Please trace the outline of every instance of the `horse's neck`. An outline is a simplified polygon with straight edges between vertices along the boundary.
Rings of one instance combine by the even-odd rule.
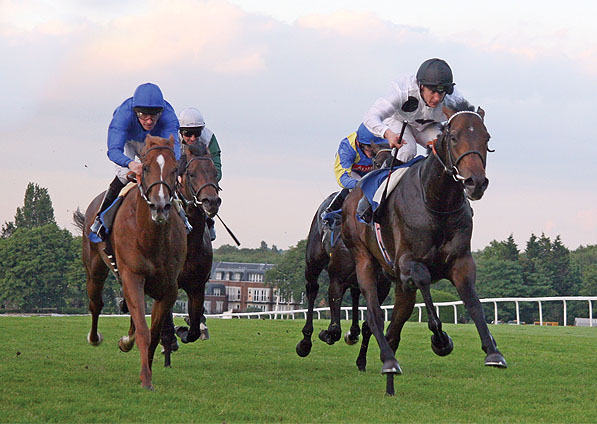
[[[454,211],[460,207],[464,201],[464,192],[461,183],[455,181],[453,177],[447,173],[437,157],[433,157],[433,152],[420,169],[420,178],[421,188],[426,206],[433,211],[444,212]],[[437,154],[442,154],[439,150]],[[443,159],[444,163],[447,161]]]
[[[201,237],[205,229],[206,219],[206,215],[204,211],[203,211],[201,207],[197,207],[193,205],[189,205],[189,206],[186,210],[187,216],[189,221],[193,228],[193,233]]]

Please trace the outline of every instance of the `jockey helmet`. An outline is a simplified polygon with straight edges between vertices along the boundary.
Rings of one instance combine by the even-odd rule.
[[[379,137],[374,136],[366,127],[362,122],[357,131],[357,140],[360,144],[371,145],[372,142],[377,144],[379,143],[383,143],[385,140]]]
[[[160,89],[157,85],[150,83],[146,83],[137,87],[133,95],[132,106],[136,111],[150,114],[159,112],[164,109],[164,101],[162,93]]]
[[[180,128],[196,128],[205,126],[205,122],[203,117],[201,113],[197,108],[190,107],[181,111],[179,115],[179,120]]]
[[[436,58],[431,58],[422,63],[416,75],[417,80],[420,85],[427,86],[438,92],[445,92],[448,94],[452,94],[454,89],[453,76],[451,69],[447,63],[444,60]]]

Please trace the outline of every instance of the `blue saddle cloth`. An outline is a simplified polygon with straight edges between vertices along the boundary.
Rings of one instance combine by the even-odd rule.
[[[102,224],[102,233],[104,238],[109,236],[113,223],[116,213],[124,198],[123,196],[118,196],[110,206],[104,211],[99,215],[100,220]],[[89,233],[89,240],[94,243],[98,243],[104,241],[104,240],[94,233]]]
[[[378,203],[373,201],[373,198],[376,192],[381,185],[387,179],[389,168],[372,171],[359,181],[358,185],[371,205],[374,212],[379,207]],[[425,159],[425,156],[419,155],[406,163],[395,167],[393,169],[405,168],[409,167],[422,160]]]

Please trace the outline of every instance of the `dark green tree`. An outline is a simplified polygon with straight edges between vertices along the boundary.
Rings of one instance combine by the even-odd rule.
[[[68,287],[65,276],[69,267],[75,259],[72,247],[72,235],[66,230],[61,230],[54,222],[41,226],[17,229],[10,238],[0,240],[0,303],[8,308],[14,308],[25,311],[34,311],[43,308],[55,308],[59,310],[65,307],[68,294]]]
[[[24,198],[24,205],[17,208],[14,222],[7,222],[2,226],[1,235],[3,238],[10,237],[17,229],[24,228],[30,229],[35,227],[42,226],[46,224],[55,223],[54,212],[49,194],[47,189],[39,186],[31,181],[27,186]]]

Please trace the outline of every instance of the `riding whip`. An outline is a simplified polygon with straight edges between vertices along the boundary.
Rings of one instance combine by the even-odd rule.
[[[386,180],[386,185],[379,205],[381,206],[384,202],[386,198],[390,178],[396,158],[398,152],[398,148],[395,148],[394,154],[393,154],[389,170],[387,179]],[[403,122],[400,134],[399,139],[402,143],[402,138],[403,136],[408,122],[404,119]]]
[[[229,228],[223,221],[219,216],[217,213],[216,216],[220,221],[230,235],[238,246],[242,245],[241,244],[239,241]]]

